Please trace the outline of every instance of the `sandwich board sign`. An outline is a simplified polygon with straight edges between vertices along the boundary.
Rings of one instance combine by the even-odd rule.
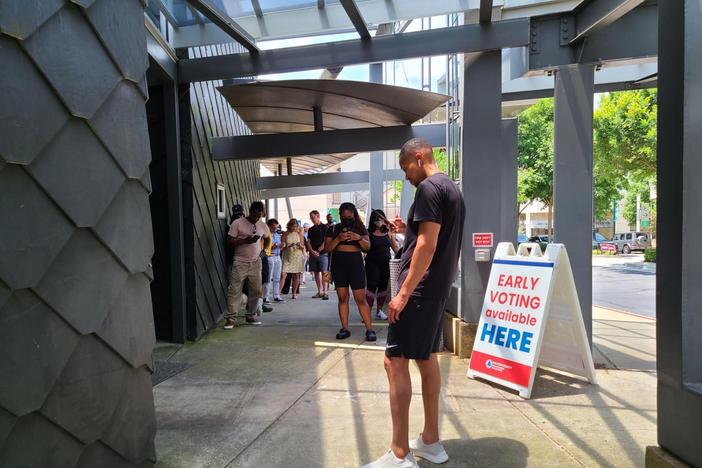
[[[585,329],[568,255],[563,244],[549,244],[544,255],[537,243],[525,243],[520,245],[516,254],[512,244],[508,242],[498,244],[493,262],[469,367],[467,374],[469,378],[481,378],[518,391],[521,397],[530,398],[537,367],[542,366],[562,370],[585,378],[593,384],[597,384],[591,350]]]

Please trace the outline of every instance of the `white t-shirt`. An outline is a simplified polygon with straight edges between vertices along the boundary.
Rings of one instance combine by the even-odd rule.
[[[228,235],[236,239],[244,239],[254,235],[258,235],[262,238],[270,237],[270,232],[266,223],[261,219],[257,221],[255,225],[250,222],[246,217],[242,217],[233,221],[229,228]],[[246,261],[253,261],[259,258],[262,247],[262,242],[258,241],[250,244],[240,244],[235,247],[234,258]]]

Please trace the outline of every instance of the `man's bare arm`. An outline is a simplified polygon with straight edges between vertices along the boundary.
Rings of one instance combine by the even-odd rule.
[[[417,286],[428,269],[430,265],[437,246],[439,232],[441,225],[435,222],[427,221],[419,223],[419,231],[415,248],[412,257],[408,273],[398,294],[405,299],[408,299]]]

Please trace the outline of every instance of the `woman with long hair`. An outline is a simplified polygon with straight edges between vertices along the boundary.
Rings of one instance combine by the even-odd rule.
[[[295,219],[291,219],[286,225],[287,231],[282,235],[283,245],[283,252],[282,256],[283,260],[282,274],[280,283],[284,285],[287,274],[292,274],[292,285],[291,289],[292,295],[292,299],[296,299],[296,295],[298,290],[300,275],[304,270],[305,252],[304,242],[302,236],[299,231],[298,224]]]
[[[370,248],[367,253],[365,260],[366,282],[366,299],[371,311],[375,302],[377,304],[376,319],[385,320],[388,318],[382,310],[386,300],[390,273],[390,251],[397,252],[399,248],[393,234],[390,230],[391,225],[382,210],[373,210],[369,218],[368,227],[370,243]]]
[[[325,251],[332,252],[331,265],[331,274],[339,300],[338,310],[342,328],[336,336],[339,340],[348,338],[351,334],[349,330],[349,290],[350,288],[366,329],[366,341],[376,341],[376,333],[372,328],[371,311],[366,301],[365,294],[366,278],[363,257],[363,251],[367,251],[370,247],[369,234],[362,221],[355,206],[351,203],[345,202],[339,207],[340,223],[327,230],[325,237]]]

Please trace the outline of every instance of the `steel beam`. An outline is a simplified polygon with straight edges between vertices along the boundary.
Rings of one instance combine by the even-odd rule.
[[[578,65],[558,68],[555,79],[554,118],[554,161],[553,178],[554,218],[554,241],[565,245],[568,252],[588,339],[592,342],[592,255],[591,251],[593,220],[593,115],[594,69],[593,65]]]
[[[494,22],[489,25],[475,24],[377,37],[370,42],[361,39],[263,51],[255,55],[245,54],[233,54],[211,57],[184,59],[179,62],[179,76],[182,82],[193,82],[316,69],[330,68],[356,64],[381,62],[394,60],[488,50],[499,50],[505,48],[525,46],[529,43],[529,19]]]
[[[305,132],[278,134],[267,134],[212,138],[213,156],[215,160],[260,159],[324,154],[364,152],[400,149],[406,141],[413,138],[424,138],[434,146],[441,147],[445,146],[445,124],[429,124],[427,125],[382,127],[336,130],[320,132]]]
[[[227,14],[216,7],[208,0],[187,0],[187,2],[233,39],[244,47],[252,54],[257,54],[259,50],[255,43],[254,39],[242,28],[233,21]]]
[[[575,18],[576,34],[568,43],[574,43],[613,23],[626,14],[641,4],[645,0],[593,0],[586,3],[576,11]]]
[[[366,24],[354,0],[340,0],[340,2],[353,25],[356,30],[361,38],[365,40],[370,40],[371,36]]]
[[[368,184],[347,184],[334,186],[326,185],[320,186],[300,187],[263,190],[261,190],[261,199],[270,199],[274,200],[274,207],[278,199],[314,195],[338,193],[345,193],[359,191],[364,191],[368,189]],[[279,219],[278,215],[275,216]]]
[[[501,141],[502,149],[499,159],[497,159],[495,172],[499,173],[500,187],[499,209],[500,215],[500,229],[495,232],[495,242],[510,242],[516,245],[519,226],[519,219],[517,199],[518,177],[517,157],[518,153],[518,119],[503,119],[501,123]]]
[[[588,35],[587,41],[581,41],[571,46],[570,41],[575,37],[576,27],[572,17],[550,17],[532,20],[531,29],[532,35],[529,50],[529,68],[531,72],[549,69],[555,70],[559,66],[574,64],[605,64],[610,62],[627,61],[657,57],[657,33],[658,8],[656,4],[644,4],[630,12],[609,26],[595,31]]]
[[[171,81],[177,80],[177,57],[175,53],[171,48],[164,40],[149,18],[145,17],[145,26],[147,31],[146,38],[147,52],[153,63],[157,65],[159,73]]]
[[[702,453],[699,436],[702,432],[702,351],[700,310],[702,274],[702,254],[695,233],[702,229],[699,207],[702,202],[702,188],[699,183],[702,167],[700,151],[702,136],[700,131],[702,92],[702,10],[699,0],[660,1],[660,62],[658,102],[658,200],[656,302],[656,340],[658,423],[658,444],[678,460],[689,466],[702,466]]]
[[[489,23],[492,18],[492,14],[493,0],[480,0],[479,21],[481,23]]]
[[[500,209],[502,193],[501,176],[497,174],[502,166],[500,162],[504,154],[501,142],[503,133],[501,117],[501,55],[500,50],[467,55],[464,60],[464,70],[462,104],[462,129],[461,148],[462,154],[461,183],[466,210],[461,257],[461,316],[466,322],[477,323],[479,319],[492,262],[476,262],[474,250],[471,243],[472,233],[489,232],[496,234],[500,231],[502,224]]]
[[[348,184],[368,184],[370,180],[368,171],[354,171],[350,172],[331,172],[315,174],[308,174],[288,176],[283,176],[261,177],[256,180],[256,186],[257,190],[284,189],[291,188],[321,186],[332,186]],[[400,169],[384,170],[383,177],[384,181],[404,180],[404,172]]]
[[[260,5],[259,0],[251,0],[251,3],[257,18],[263,18],[264,15],[262,9]]]
[[[350,32],[354,29],[342,5],[338,3],[332,3],[325,6],[323,0],[318,0],[318,9],[302,8],[278,11],[269,11],[261,18],[251,15],[234,18],[238,25],[248,32],[256,41],[311,36],[334,33]],[[465,11],[472,7],[472,1],[462,0],[443,0],[431,2],[424,0],[405,0],[393,3],[391,9],[387,0],[363,0],[363,15],[367,24],[376,24],[391,23],[416,18],[443,15]],[[173,38],[174,47],[181,48],[230,42],[230,38],[212,23],[203,26],[197,25],[180,27],[174,31]],[[529,17],[532,11],[542,14],[553,11],[552,7],[546,8],[542,5],[540,9],[522,8],[515,10],[516,17]],[[561,7],[561,2],[554,4],[560,8],[556,11],[572,10],[572,6]],[[500,5],[502,0],[495,0],[495,5]]]

